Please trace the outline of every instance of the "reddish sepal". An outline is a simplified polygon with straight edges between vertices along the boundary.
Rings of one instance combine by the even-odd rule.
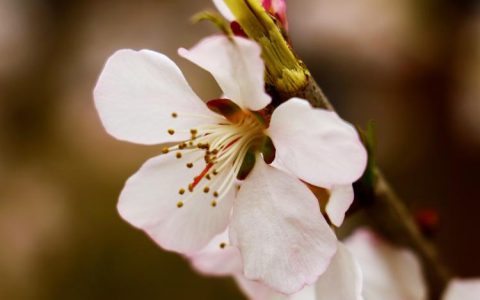
[[[210,110],[223,116],[232,123],[236,123],[240,121],[243,117],[243,111],[239,106],[229,99],[215,99],[207,102],[207,105]]]
[[[234,21],[230,23],[230,26],[234,35],[237,36],[247,38],[249,37],[247,35],[241,26],[237,21]]]

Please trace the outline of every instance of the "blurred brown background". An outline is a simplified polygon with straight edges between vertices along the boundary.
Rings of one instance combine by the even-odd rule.
[[[209,75],[176,56],[177,47],[190,47],[204,36],[216,32],[210,24],[191,25],[189,17],[200,10],[213,7],[209,0],[193,1],[140,0],[125,1],[0,0],[0,299],[242,299],[233,282],[227,279],[208,279],[195,274],[181,257],[161,250],[142,233],[132,228],[120,219],[115,208],[117,197],[125,180],[148,158],[159,152],[158,147],[148,147],[117,142],[103,131],[93,106],[92,89],[107,57],[119,48],[147,48],[166,53],[178,63],[197,92],[205,98],[214,98],[219,90]],[[436,207],[440,216],[440,225],[434,239],[449,267],[461,276],[480,275],[480,240],[478,230],[480,225],[480,5],[475,1],[418,0],[287,0],[291,33],[294,45],[343,116],[355,124],[364,125],[370,120],[375,121],[378,144],[378,159],[388,177],[413,210]]]

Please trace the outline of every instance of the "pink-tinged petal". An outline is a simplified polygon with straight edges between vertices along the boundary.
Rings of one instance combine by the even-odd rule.
[[[157,144],[172,141],[189,139],[188,129],[210,122],[214,122],[219,118],[211,112],[192,90],[177,66],[165,55],[148,50],[137,51],[124,49],[118,51],[109,58],[99,78],[94,91],[95,104],[103,124],[107,131],[117,139],[144,144]],[[167,129],[186,129],[184,133],[169,134]],[[176,118],[172,117],[173,112],[177,114]]]
[[[315,285],[316,292],[320,299],[351,300],[363,300],[362,293],[363,279],[360,267],[348,249],[342,244],[342,243],[338,243],[338,250],[326,272],[322,275],[320,277]]]
[[[314,185],[326,188],[330,188],[335,185],[346,185],[356,181],[362,174],[365,168],[367,160],[367,154],[354,127],[340,118],[333,112],[314,108],[305,100],[297,98],[292,98],[274,110],[269,129],[269,134],[272,139],[276,149],[276,163],[281,165],[292,174]]]
[[[251,281],[240,275],[234,277],[242,290],[250,299],[259,300],[309,300],[324,299],[347,300],[363,300],[362,293],[362,273],[358,264],[352,255],[345,246],[339,243],[338,250],[325,273],[320,276],[317,282],[313,285],[304,287],[301,291],[289,296],[282,294],[276,292],[264,285],[257,282]]]
[[[239,248],[242,255],[244,266],[244,274],[247,279],[258,281],[281,293],[290,294],[297,292],[306,285],[313,284],[320,275],[325,271],[337,249],[336,237],[322,216],[317,200],[311,191],[300,181],[296,178],[264,163],[262,159],[257,159],[256,165],[241,187],[235,200],[230,231],[231,242]]]
[[[426,287],[420,264],[415,255],[409,250],[397,248],[381,240],[371,232],[366,230],[360,229],[345,241],[346,245],[360,265],[363,275],[363,296],[369,300],[403,300],[407,299],[412,300],[422,300],[426,299],[427,293]]]
[[[276,17],[277,17],[284,27],[286,29],[288,29],[287,14],[287,8],[286,1],[284,0],[263,0],[262,4],[267,11]]]
[[[323,296],[316,294],[316,289],[314,285],[310,285],[312,286],[306,286],[300,291],[292,295],[288,296],[288,300],[309,300],[326,299],[321,297]]]
[[[338,227],[341,226],[344,220],[346,211],[347,211],[353,202],[354,198],[354,193],[353,186],[350,184],[348,185],[333,186],[330,192],[330,196],[328,202],[326,206],[326,212],[332,223]]]
[[[264,83],[264,65],[261,55],[261,49],[255,42],[239,37],[234,37],[230,39],[225,36],[213,36],[204,39],[191,49],[179,49],[179,54],[212,74],[220,86],[224,93],[224,97],[230,99],[243,108],[247,108],[251,110],[261,110],[271,102],[270,96],[265,92]]]
[[[262,3],[263,6],[267,11],[272,9],[272,0],[263,0]]]
[[[193,267],[201,273],[206,275],[221,276],[236,274],[241,273],[243,267],[239,250],[230,244],[228,230],[227,230],[213,238],[207,246],[199,252],[192,255],[189,258]]]
[[[273,10],[275,11],[275,13],[286,17],[287,5],[285,0],[272,0],[271,2]]]
[[[233,14],[226,4],[225,4],[224,0],[213,0],[213,2],[217,9],[223,16],[226,19],[231,22],[235,20],[235,18]]]
[[[182,159],[177,159],[173,153],[156,157],[149,160],[142,166],[138,172],[128,179],[119,199],[118,208],[120,215],[134,226],[143,230],[162,247],[169,250],[187,254],[193,254],[204,248],[215,235],[219,234],[225,230],[229,222],[231,211],[233,195],[233,188],[226,197],[221,199],[214,208],[211,204],[213,197],[212,192],[206,194],[201,190],[206,184],[203,180],[192,194],[187,187],[194,177],[200,174],[205,167],[203,159],[195,162],[193,168],[187,168],[185,164],[203,157],[203,152],[183,155]],[[182,188],[187,191],[182,195],[178,192]]]
[[[480,299],[480,278],[474,278],[470,279],[455,279],[450,282],[444,295],[443,300],[476,300]]]
[[[234,277],[236,281],[240,288],[247,297],[251,300],[316,300],[315,286],[307,286],[300,291],[292,295],[287,295],[276,292],[268,287],[264,285],[257,282],[246,279],[243,275],[238,275]]]
[[[274,291],[270,288],[258,282],[246,279],[243,275],[237,274],[234,278],[238,285],[240,289],[249,300],[287,300],[288,296],[278,293]]]

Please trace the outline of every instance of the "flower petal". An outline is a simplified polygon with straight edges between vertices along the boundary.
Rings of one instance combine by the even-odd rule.
[[[119,214],[134,226],[145,231],[162,247],[166,249],[186,254],[192,254],[205,247],[212,238],[226,229],[230,218],[233,195],[233,190],[214,207],[211,206],[213,195],[196,189],[193,194],[186,189],[194,177],[200,174],[205,167],[203,160],[194,163],[193,168],[187,168],[185,164],[201,157],[203,153],[193,152],[185,155],[180,159],[176,159],[173,153],[156,157],[147,161],[136,174],[129,178],[120,196],[118,207]],[[187,190],[183,195],[178,194],[180,188]],[[182,201],[182,208],[177,207],[179,201]],[[201,190],[205,184],[202,180],[200,188]]]
[[[303,286],[314,283],[318,277],[326,270],[337,248],[335,236],[322,216],[317,200],[312,193],[302,182],[290,175],[265,164],[262,159],[257,159],[256,165],[239,190],[234,206],[230,234],[232,243],[238,246],[242,255],[244,266],[244,274],[247,279],[260,281],[275,290],[285,294],[292,294],[300,290]]]
[[[121,140],[144,144],[157,144],[172,141],[184,140],[189,138],[188,132],[170,135],[167,129],[190,129],[209,122],[214,122],[219,118],[211,112],[192,90],[179,69],[170,59],[162,54],[147,50],[137,51],[124,49],[118,51],[109,58],[99,78],[94,91],[95,105],[105,128],[111,135]],[[177,117],[173,118],[172,113],[176,113]]]
[[[348,185],[333,186],[330,192],[330,197],[326,206],[326,211],[332,223],[338,227],[341,226],[344,220],[345,214],[351,205],[354,199],[354,193],[353,186],[350,184]]]
[[[450,282],[447,288],[447,290],[442,300],[476,300],[480,299],[480,278],[473,279],[455,279]]]
[[[314,185],[330,189],[334,185],[344,185],[353,183],[361,176],[365,168],[367,160],[367,154],[353,126],[342,120],[333,112],[321,109],[315,109],[305,100],[297,98],[292,98],[275,109],[272,116],[269,132],[276,149],[276,163],[281,165],[292,174]]]
[[[262,3],[265,9],[278,19],[283,24],[284,28],[288,30],[287,11],[287,5],[285,0],[263,0]]]
[[[238,249],[230,244],[229,238],[228,228],[226,231],[214,237],[206,247],[199,252],[193,255],[189,258],[194,268],[201,273],[207,275],[222,276],[242,273],[242,263],[240,254]]]
[[[338,250],[325,273],[321,275],[315,285],[307,286],[299,292],[289,296],[277,293],[268,287],[257,282],[251,281],[246,279],[240,275],[235,276],[235,279],[243,291],[250,299],[259,300],[309,300],[324,299],[347,300],[363,300],[362,294],[362,273],[358,264],[352,255],[344,245],[338,242]]]
[[[315,286],[307,286],[300,291],[292,295],[287,295],[278,293],[266,286],[257,282],[246,279],[243,275],[238,275],[234,277],[236,281],[240,288],[244,293],[251,300],[316,300],[315,290]]]
[[[338,245],[338,250],[326,272],[322,275],[320,277],[315,285],[316,292],[320,299],[353,300],[362,300],[362,290],[363,282],[362,273],[358,264],[352,255],[344,245],[339,242]]]
[[[249,300],[287,300],[288,296],[278,293],[274,291],[268,287],[258,282],[246,279],[243,275],[235,275],[234,278],[243,293],[247,296]]]
[[[214,4],[219,12],[223,15],[224,18],[231,22],[235,20],[235,18],[233,14],[226,4],[225,4],[224,0],[213,0]]]
[[[232,37],[233,41],[225,36],[213,36],[204,39],[191,49],[189,50],[183,48],[179,49],[179,55],[191,61],[212,74],[225,94],[222,96],[233,101],[243,108],[247,108],[251,110],[259,110],[268,105],[271,101],[270,96],[265,92],[264,83],[264,65],[261,55],[261,49],[255,42],[239,37]]]
[[[382,241],[371,232],[366,230],[360,229],[345,241],[345,244],[357,260],[362,270],[364,283],[363,286],[363,296],[369,300],[403,300],[407,299],[412,300],[425,300],[427,295],[426,286],[419,261],[410,250],[396,248]]]

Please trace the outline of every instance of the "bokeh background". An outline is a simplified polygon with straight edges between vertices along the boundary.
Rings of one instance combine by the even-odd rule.
[[[216,30],[209,24],[191,24],[189,18],[198,11],[213,7],[209,0],[184,1],[152,0],[120,1],[0,0],[0,299],[243,299],[230,279],[205,278],[195,274],[180,256],[162,251],[147,237],[121,220],[116,212],[116,200],[124,182],[146,159],[158,153],[160,148],[128,144],[114,140],[102,128],[93,106],[92,89],[107,57],[119,48],[153,49],[167,54],[178,63],[197,92],[206,99],[216,97],[219,90],[210,75],[176,56],[177,47],[189,47]],[[379,164],[412,210],[436,209],[441,219],[432,238],[448,266],[457,274],[463,276],[480,275],[480,216],[480,4],[474,0],[287,0],[291,35],[295,47],[344,118],[360,126],[374,120]]]

